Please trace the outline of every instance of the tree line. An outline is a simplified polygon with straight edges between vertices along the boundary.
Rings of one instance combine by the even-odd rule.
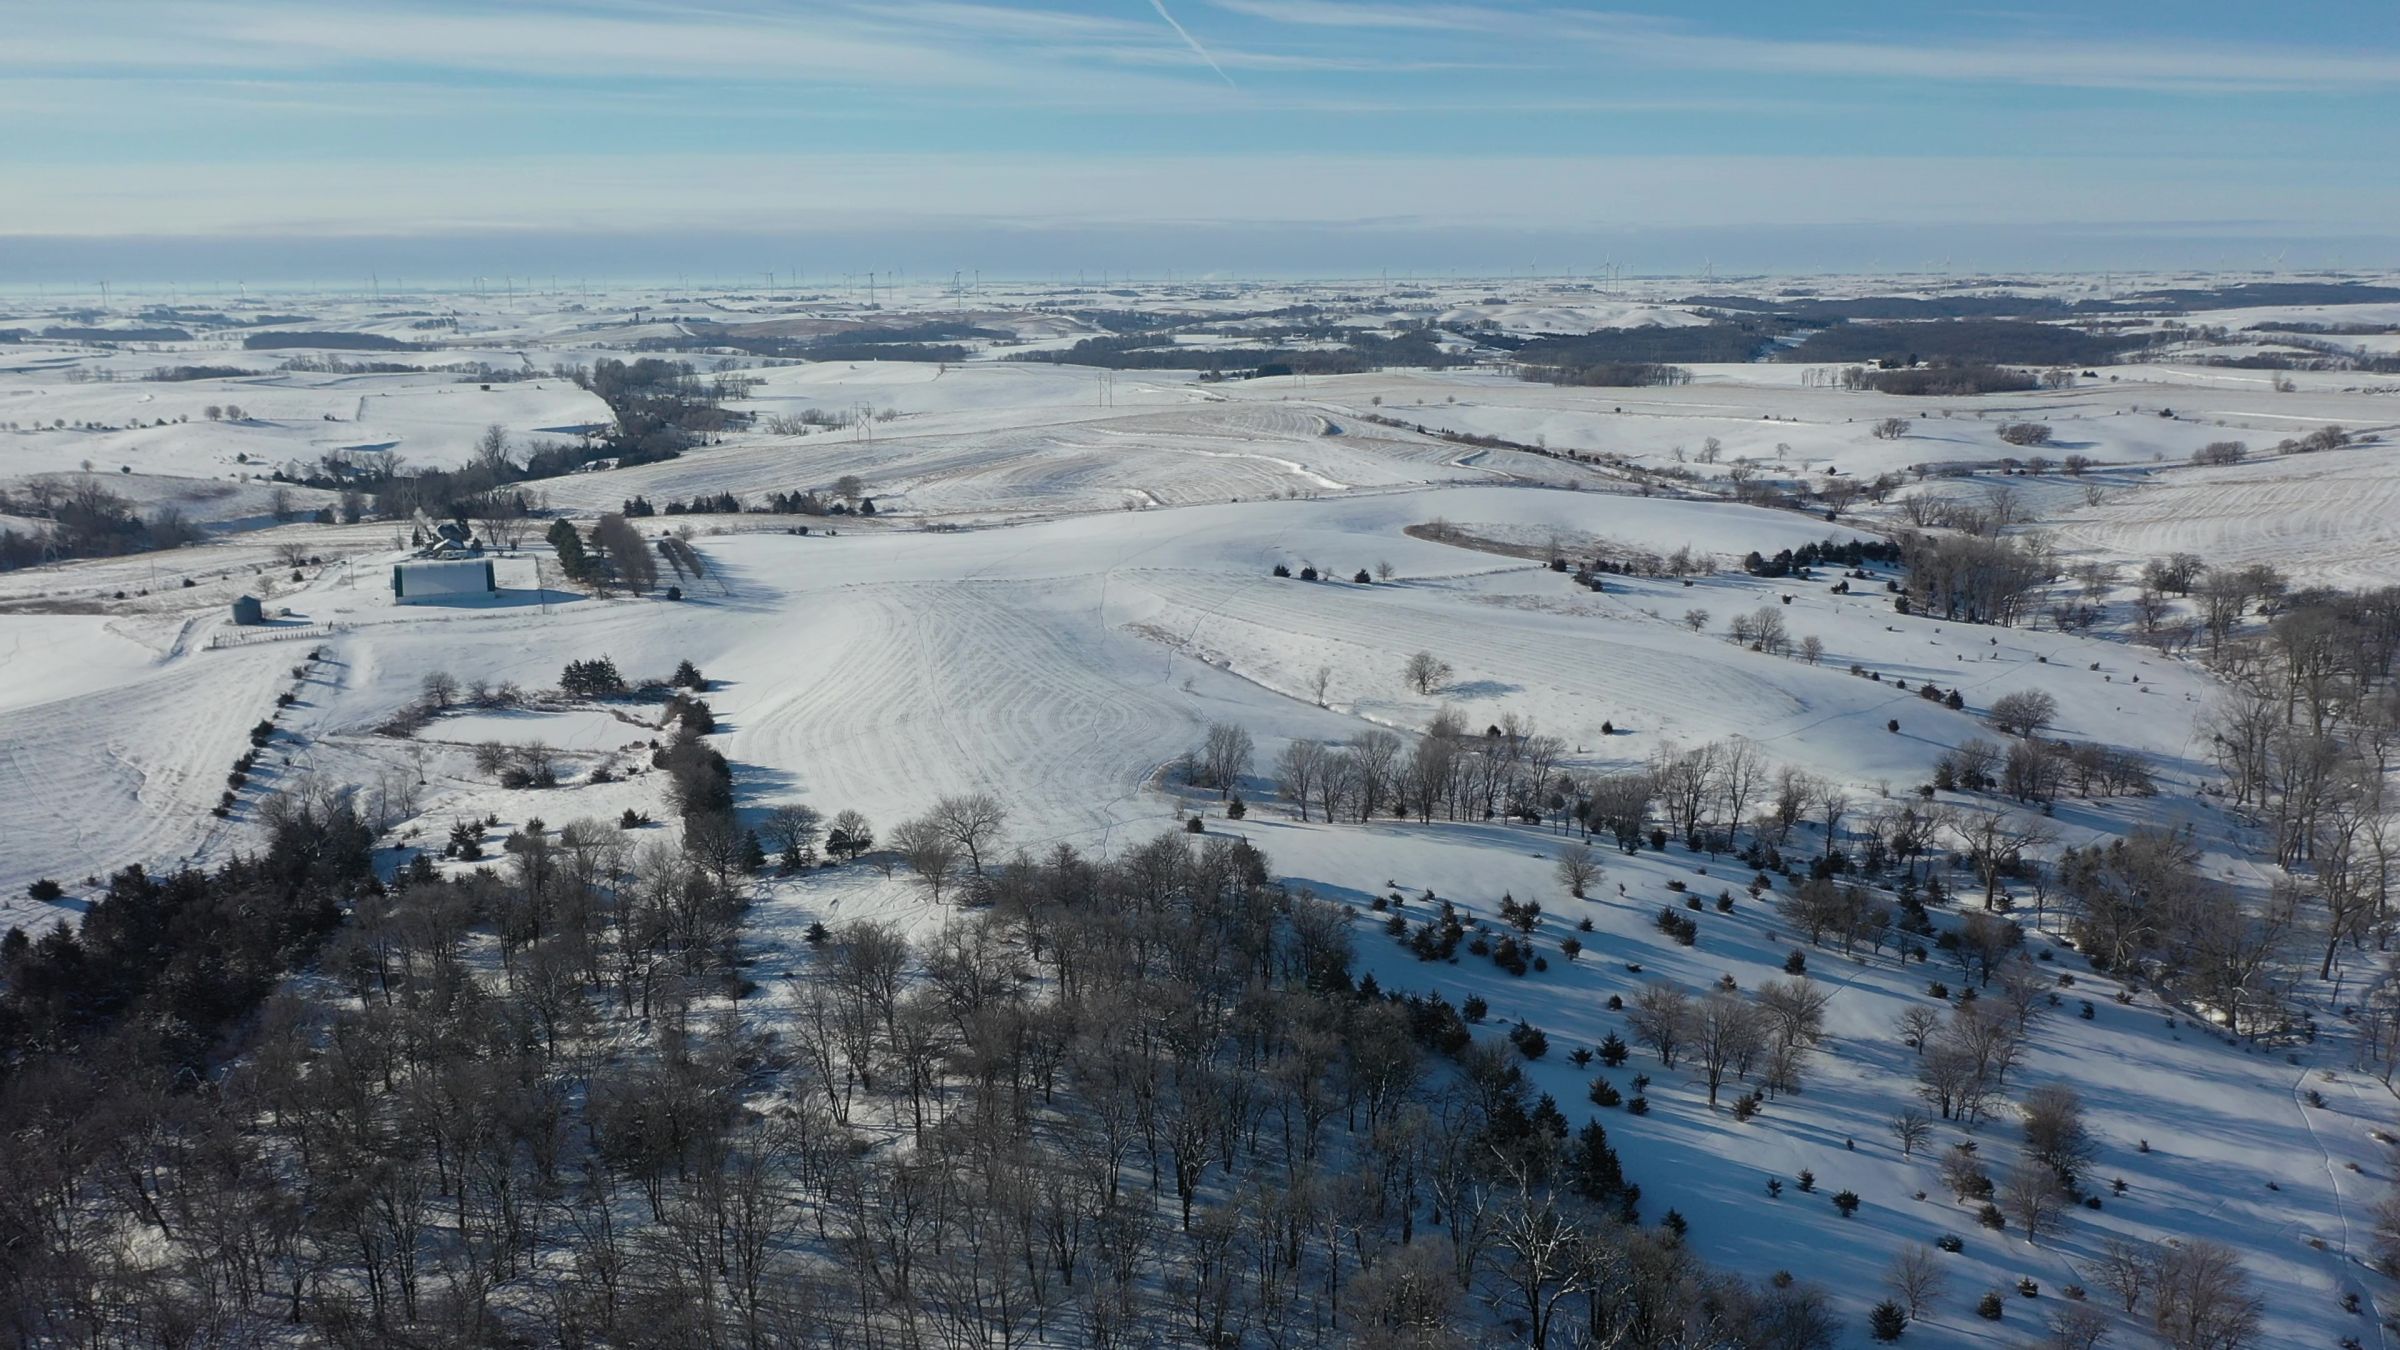
[[[12,1329],[24,1341],[299,1336],[358,1346],[499,1340],[558,1345],[751,1346],[1202,1342],[1446,1346],[1480,1343],[1497,1318],[1530,1343],[1830,1345],[1835,1323],[1822,1291],[1711,1272],[1687,1248],[1680,1220],[1646,1227],[1602,1127],[1579,1129],[1525,1084],[1518,1050],[1481,1041],[1442,999],[1394,998],[1353,977],[1345,912],[1270,883],[1266,859],[1236,840],[1168,835],[1104,860],[1068,849],[992,862],[988,903],[922,945],[871,922],[815,929],[768,996],[739,933],[744,895],[689,850],[592,822],[527,823],[502,842],[499,865],[446,876],[413,864],[388,889],[365,884],[310,980],[267,999],[233,1060],[176,1075],[114,1043],[11,1075],[0,1101],[13,1138],[32,1139],[1,1202],[0,1287]]]

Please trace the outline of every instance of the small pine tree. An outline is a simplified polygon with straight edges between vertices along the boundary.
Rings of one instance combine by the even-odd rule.
[[[2004,1304],[1997,1290],[1987,1290],[1980,1298],[1976,1306],[1977,1315],[1987,1320],[2000,1321],[2004,1312]]]
[[[1833,1196],[1833,1204],[1845,1219],[1852,1217],[1861,1204],[1860,1197],[1850,1190],[1844,1190]]]
[[[1245,818],[1247,809],[1243,799],[1236,793],[1231,797],[1225,810],[1226,818],[1237,821]]]
[[[1906,1328],[1908,1319],[1903,1309],[1894,1301],[1888,1299],[1878,1304],[1871,1312],[1869,1322],[1871,1333],[1876,1341],[1889,1342],[1899,1340]]]
[[[696,665],[688,659],[684,659],[678,665],[670,681],[671,687],[701,691],[706,690],[706,682]]]
[[[746,871],[754,873],[764,870],[769,860],[756,829],[746,830],[743,839],[742,866]]]

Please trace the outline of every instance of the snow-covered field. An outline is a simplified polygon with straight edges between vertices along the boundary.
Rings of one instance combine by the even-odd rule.
[[[2058,538],[2069,547],[2138,559],[2190,551],[2216,564],[2268,563],[2309,583],[2362,589],[2400,584],[2400,465],[2393,460],[2400,447],[2380,443],[2287,458],[2268,454],[2234,466],[2184,469],[2152,479],[2138,490],[2107,496],[2099,506],[2077,506],[2057,519]]]
[[[1772,510],[1702,494],[1742,460],[1772,478],[1981,466],[1940,491],[2006,481],[2065,552],[2131,562],[2177,550],[2350,587],[2400,582],[2400,472],[2388,442],[2278,458],[2271,443],[2331,423],[2375,435],[2400,420],[2400,398],[2357,376],[2309,371],[2280,393],[2265,371],[2140,364],[2039,394],[1911,401],[1814,386],[1793,366],[1707,366],[1673,389],[1558,389],[1483,369],[1232,380],[1003,361],[761,364],[743,407],[763,422],[652,465],[573,474],[524,486],[548,511],[584,521],[629,499],[817,490],[855,474],[880,507],[874,521],[719,515],[638,520],[649,536],[688,527],[711,572],[680,601],[568,594],[540,548],[501,562],[501,596],[462,605],[395,606],[385,570],[406,551],[392,524],[265,526],[261,467],[371,443],[423,467],[462,464],[487,423],[529,440],[606,417],[598,399],[555,377],[483,388],[438,374],[286,374],[218,341],[186,354],[0,348],[0,419],[45,427],[0,433],[0,487],[91,467],[144,505],[210,488],[219,538],[181,551],[0,573],[0,926],[71,920],[95,876],[127,864],[221,859],[249,842],[261,790],[305,776],[352,784],[423,778],[417,838],[466,813],[561,821],[663,810],[646,764],[654,707],[563,703],[447,712],[409,736],[384,730],[434,676],[549,691],[566,661],[607,656],[630,678],[700,666],[746,813],[793,801],[894,825],[947,793],[988,791],[1007,805],[1009,847],[1110,849],[1208,811],[1208,829],[1246,834],[1292,884],[1361,906],[1361,962],[1384,986],[1486,998],[1493,1027],[1529,1019],[1558,1046],[1531,1073],[1579,1121],[1590,1076],[1564,1055],[1625,1026],[1605,1001],[1652,978],[1753,987],[1781,973],[1795,940],[1733,859],[1613,852],[1589,902],[1561,893],[1542,826],[1302,823],[1255,774],[1240,823],[1165,772],[1219,721],[1249,728],[1264,766],[1294,737],[1341,743],[1377,726],[1412,731],[1448,705],[1474,730],[1514,714],[1561,738],[1573,771],[1632,767],[1664,749],[1732,739],[1847,787],[1859,812],[1907,801],[2001,694],[2037,689],[2058,700],[2057,734],[2139,750],[2160,777],[2160,796],[2059,803],[2061,842],[2091,842],[2142,824],[2191,829],[2213,873],[2256,884],[2251,837],[2215,796],[2205,723],[2220,687],[2200,666],[2106,635],[1948,624],[1895,613],[1879,567],[1839,595],[1830,568],[1808,582],[1745,577],[1741,557],[1869,534],[1895,517]],[[2270,1304],[2267,1345],[2324,1346],[2377,1325],[2340,1309],[2346,1291],[2389,1308],[2389,1288],[2365,1271],[2367,1211],[2391,1184],[2391,1093],[2343,1065],[2344,1039],[2272,1050],[2233,1042],[2102,976],[2037,932],[2044,968],[2075,973],[2020,1073],[2084,1090],[2101,1150],[2092,1175],[2127,1186],[2037,1245],[1984,1229],[1942,1189],[1930,1155],[1901,1158],[1882,1122],[1911,1101],[1911,1065],[1890,1024],[1951,969],[1811,952],[1809,974],[1835,989],[1830,1042],[1805,1091],[1740,1124],[1640,1056],[1611,1080],[1652,1072],[1650,1115],[1605,1117],[1651,1217],[1678,1209],[1705,1256],[1758,1276],[1785,1267],[1835,1288],[1854,1326],[1894,1250],[1950,1232],[1964,1236],[1950,1297],[2031,1276],[2044,1293],[1994,1325],[1951,1310],[1914,1334],[1928,1344],[2014,1345],[2112,1235],[2217,1238],[2239,1246]],[[1424,966],[1383,936],[1371,897],[1431,891],[1491,919],[1503,894],[1542,899],[1547,950],[1588,917],[1584,957],[1519,980],[1478,959]],[[1669,291],[1603,297],[1485,281],[1367,310],[1537,333],[1702,322]],[[455,305],[481,359],[585,360],[629,334],[673,335],[700,306],[629,296],[620,310]],[[880,916],[929,932],[947,919],[907,878],[855,866],[767,882],[751,922],[786,937],[814,921]],[[1701,557],[1690,578],[1605,575],[1597,593],[1511,550],[1551,541]],[[262,373],[187,383],[67,383],[59,361],[256,364]],[[504,791],[473,767],[477,742],[557,747],[564,786]],[[2050,423],[2048,456],[2089,455],[2091,475],[1991,478],[2011,420]],[[1737,899],[1684,948],[1650,924],[1671,882]],[[1764,606],[1823,650],[1815,664],[1726,642],[1726,620]],[[973,323],[1064,343],[1088,326],[1050,310],[985,303]],[[211,815],[252,726],[291,692],[273,741],[227,817]],[[1546,448],[1696,474],[1689,494]],[[2251,463],[2192,469],[2190,452],[2222,438],[2251,442]],[[1450,663],[1442,689],[1413,693],[1400,670],[1420,650]],[[796,436],[762,426],[813,409],[868,421]],[[259,594],[276,623],[235,630],[226,603]],[[1262,287],[1227,314],[1306,298]],[[1961,692],[1956,712],[1914,693],[1926,681]],[[2369,969],[2317,1009],[2328,1028]],[[1845,1219],[1825,1199],[1846,1187],[1865,1205]],[[1763,1190],[1810,1170],[1819,1193]],[[231,401],[245,419],[209,423],[201,407]],[[62,902],[27,897],[41,877],[65,884]],[[1893,414],[1913,424],[1891,441],[1868,429]]]

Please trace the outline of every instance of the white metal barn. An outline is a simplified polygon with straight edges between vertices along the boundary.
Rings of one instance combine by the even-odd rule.
[[[440,603],[468,597],[492,595],[497,591],[494,564],[487,559],[410,561],[395,564],[392,573],[393,593],[398,604]]]

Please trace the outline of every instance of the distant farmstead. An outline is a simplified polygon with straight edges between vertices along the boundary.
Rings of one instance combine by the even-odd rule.
[[[397,603],[440,603],[471,597],[492,595],[498,591],[493,563],[486,559],[413,561],[394,564],[392,575],[393,594]]]

